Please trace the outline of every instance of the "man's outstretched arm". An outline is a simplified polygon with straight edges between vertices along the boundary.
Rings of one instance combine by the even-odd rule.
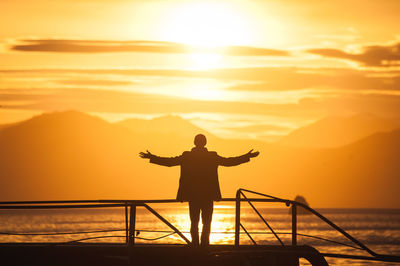
[[[171,167],[172,166],[176,166],[181,164],[181,157],[183,156],[171,157],[163,157],[157,156],[151,153],[147,150],[146,152],[140,152],[139,155],[141,158],[146,159],[150,159],[150,163],[158,164],[159,165]]]
[[[250,158],[257,157],[259,154],[259,152],[253,152],[253,149],[247,153],[243,155],[235,157],[223,157],[219,156],[219,165],[224,166],[234,166],[250,161]]]

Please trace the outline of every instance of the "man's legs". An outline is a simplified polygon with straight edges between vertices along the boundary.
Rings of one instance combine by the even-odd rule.
[[[191,222],[191,226],[190,231],[192,239],[192,245],[199,245],[199,240],[198,225],[200,217],[200,206],[199,202],[189,201],[189,213]]]
[[[211,230],[211,226],[213,211],[213,201],[211,200],[209,201],[205,201],[201,203],[201,214],[203,227],[202,228],[201,241],[201,245],[204,246],[208,246],[209,244],[209,239]]]

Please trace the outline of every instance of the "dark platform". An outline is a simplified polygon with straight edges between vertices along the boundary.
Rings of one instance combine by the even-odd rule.
[[[328,265],[323,256],[315,249],[309,246],[242,246],[236,247],[232,245],[213,245],[207,248],[192,248],[186,245],[144,245],[136,244],[133,248],[123,244],[44,244],[41,243],[24,244],[13,243],[11,244],[0,244],[0,265],[36,265],[45,266],[50,265],[59,266],[86,266],[93,265],[100,266],[105,265],[119,266],[136,265],[189,266],[223,266],[227,265],[232,266],[278,266],[283,265],[287,266],[298,265],[299,258],[304,258],[309,261],[312,265]]]

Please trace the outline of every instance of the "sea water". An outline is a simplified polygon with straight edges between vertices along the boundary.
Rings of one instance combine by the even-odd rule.
[[[83,209],[19,210],[0,210],[0,242],[86,242],[101,242],[124,243],[126,239],[126,224],[125,207],[119,208]],[[377,253],[396,255],[400,255],[400,209],[317,209],[320,213]],[[357,245],[348,240],[340,233],[314,215],[297,215],[298,245],[306,244],[313,246],[321,252],[326,253],[354,254],[368,256],[366,252],[356,249]],[[136,243],[184,243],[182,239],[165,224],[143,207],[137,207],[136,222]],[[212,225],[211,244],[234,244],[235,206],[220,202],[215,205]],[[289,208],[271,208],[260,204],[256,206],[262,216],[284,244],[291,245],[291,238],[292,218],[289,212]],[[241,222],[254,240],[259,244],[280,245],[279,241],[253,209],[242,203],[241,214]],[[190,240],[189,228],[190,224],[187,204],[151,204],[149,205],[181,231]],[[393,263],[387,263],[345,259],[327,258],[330,265],[400,265]],[[243,230],[240,237],[240,244],[253,244]],[[307,265],[304,260],[300,264]]]

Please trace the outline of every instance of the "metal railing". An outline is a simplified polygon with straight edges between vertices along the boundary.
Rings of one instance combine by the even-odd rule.
[[[271,234],[275,237],[282,246],[286,245],[278,235],[291,234],[291,246],[297,246],[297,236],[303,236],[331,242],[362,250],[370,254],[372,256],[364,256],[341,254],[321,253],[327,257],[354,259],[396,262],[400,262],[400,256],[382,255],[376,253],[321,214],[308,206],[302,203],[286,199],[279,198],[265,194],[245,189],[239,189],[236,194],[236,198],[226,198],[219,200],[223,202],[235,202],[235,228],[234,232],[223,232],[225,233],[234,233],[234,246],[240,247],[240,234],[246,234],[254,245],[258,244],[251,235],[256,233]],[[173,231],[157,231],[167,233],[168,235],[177,234],[186,244],[190,245],[191,243],[182,231],[177,229],[174,225],[148,205],[154,203],[177,203],[180,201],[168,199],[164,200],[160,200],[85,200],[55,201],[18,201],[0,202],[0,209],[65,209],[88,208],[109,208],[122,207],[125,211],[125,230],[102,230],[81,232],[65,233],[54,233],[57,234],[71,234],[104,232],[117,231],[125,231],[125,242],[130,247],[135,247],[135,238],[139,238],[134,233],[144,230],[136,230],[136,222],[137,208],[142,207],[146,209]],[[297,233],[297,210],[300,206],[317,217],[339,232],[357,246],[355,246],[315,236]],[[291,232],[276,232],[254,205],[253,202],[261,202],[284,203],[287,207],[292,206],[291,219]],[[241,202],[247,202],[266,226],[270,232],[249,232],[240,221],[241,206]],[[22,233],[18,234],[0,232],[0,234],[21,235],[47,235],[45,234],[26,234]],[[259,196],[258,198],[248,198],[245,193],[248,193]],[[103,237],[79,239],[86,240]],[[103,236],[106,237],[122,237],[120,236]],[[240,232],[242,228],[244,232]]]
[[[297,234],[297,208],[301,207],[313,214],[344,236],[354,244],[359,247],[355,247],[334,241],[333,242],[362,250],[370,254],[372,257],[353,255],[342,254],[322,253],[325,257],[345,258],[352,259],[371,260],[393,262],[400,262],[400,256],[377,254],[361,242],[321,214],[307,205],[299,202],[286,199],[279,198],[269,195],[245,189],[238,189],[236,195],[236,210],[235,233],[235,246],[239,245],[240,232],[240,227],[244,228],[240,222],[240,204],[243,197],[249,204],[267,226],[280,243],[281,245],[285,245],[278,236],[252,203],[253,199],[248,198],[244,193],[245,192],[260,196],[269,199],[269,202],[279,202],[284,203],[288,206],[292,206],[291,216],[292,214],[292,246],[297,246],[297,235],[307,236],[309,235]],[[254,244],[256,243],[246,229],[246,233]],[[328,239],[320,238],[322,240],[326,240]]]

